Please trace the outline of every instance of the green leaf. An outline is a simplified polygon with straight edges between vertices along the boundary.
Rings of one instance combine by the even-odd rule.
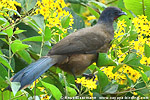
[[[106,93],[115,93],[118,89],[118,84],[113,84],[109,89],[104,92]]]
[[[40,27],[43,31],[45,26],[44,21],[44,17],[42,15],[38,14],[39,15],[35,15],[31,17],[28,16],[25,20],[24,22],[25,22],[31,27],[38,32]]]
[[[67,86],[67,90],[68,94],[67,96],[72,97],[76,96],[77,94],[76,90],[72,88]]]
[[[127,55],[123,62],[123,63],[128,64],[128,65],[137,67],[141,65],[140,62],[141,57],[134,53],[129,53],[131,54]]]
[[[142,67],[144,72],[149,71],[150,71],[150,67],[145,65],[141,65],[140,67]]]
[[[3,55],[2,51],[0,49],[0,55]]]
[[[80,17],[84,17],[80,15],[80,16],[76,14],[78,13],[76,13],[71,9],[67,7],[63,8],[67,11],[69,11],[72,15],[74,20],[74,24],[72,26],[73,29],[69,29],[67,30],[69,34],[70,33],[74,32],[75,29],[77,29],[77,30],[85,27],[85,23],[83,19],[85,19]],[[77,9],[78,5],[76,8],[76,4],[74,8],[76,9],[74,10],[78,9],[78,7]],[[80,10],[79,10],[76,12],[80,12]],[[82,6],[80,5],[79,5],[80,8]],[[86,17],[85,18],[86,20]]]
[[[7,35],[7,33],[1,32],[0,31],[0,35]]]
[[[134,31],[130,31],[130,35],[129,40],[130,41],[137,39],[138,33]]]
[[[150,48],[146,43],[145,43],[144,47],[145,45],[144,50],[145,56],[149,58],[150,56]]]
[[[48,72],[49,73],[45,73],[48,74],[48,77],[42,79],[42,81],[43,81],[50,84],[54,84],[60,91],[63,95],[65,94],[63,85],[61,84],[61,80],[58,79],[60,78],[56,76],[52,73]],[[54,68],[54,67],[50,69],[52,70],[50,71],[55,72],[57,71],[55,70],[59,68]],[[68,81],[68,78],[67,79]]]
[[[6,92],[0,91],[0,96],[1,94],[0,99],[1,100],[9,100],[10,98],[10,91],[4,91]],[[2,95],[3,95],[3,96],[2,97]]]
[[[20,82],[11,82],[11,88],[14,95],[15,96],[21,86]]]
[[[103,73],[97,66],[96,68],[98,72],[98,76],[99,84],[101,89],[105,87],[109,82],[108,78],[105,73]]]
[[[8,35],[10,38],[13,34],[13,28],[9,28],[12,27],[8,25],[10,25],[10,23],[8,21],[5,26],[6,27],[9,26],[9,27],[5,30],[3,32],[8,34]]]
[[[99,53],[99,55],[97,65],[100,66],[116,66],[117,65],[112,59],[108,58],[107,54],[105,53]]]
[[[98,13],[92,8],[88,6],[88,9],[92,15],[93,14],[96,18],[99,18],[100,17],[99,13]]]
[[[0,65],[0,69],[1,73],[0,71],[0,77],[2,77],[5,81],[5,78],[8,74],[6,69],[1,63]]]
[[[61,21],[61,24],[63,28],[65,28],[69,27],[70,18],[69,15],[64,17],[63,17]]]
[[[17,30],[13,33],[15,34],[19,34],[26,31],[27,30]]]
[[[32,60],[29,53],[25,50],[21,50],[17,52],[21,58],[23,58],[26,62],[30,64],[32,61]]]
[[[28,88],[24,89],[24,90],[29,93],[32,97],[34,96],[33,92]],[[40,89],[36,88],[36,95],[38,95],[37,93],[37,89],[38,90]],[[32,90],[33,90],[33,89],[32,88]]]
[[[44,39],[44,41],[47,41],[51,39],[51,31],[49,27],[47,25],[45,28]]]
[[[4,38],[0,38],[1,40],[8,44],[10,43]]]
[[[17,16],[21,17],[20,13],[18,11],[11,9],[5,8],[11,11],[17,15]]]
[[[22,42],[27,41],[36,41],[41,42],[42,40],[42,36],[35,36],[27,38],[21,41],[24,41]]]
[[[0,18],[0,26],[7,22],[8,21],[4,18]]]
[[[53,95],[56,100],[60,100],[60,99],[62,96],[62,94],[59,89],[55,86],[51,84],[41,81],[42,85],[49,90],[50,90],[51,94]]]
[[[118,3],[118,8],[125,8],[123,0],[119,0]]]
[[[88,3],[90,3],[97,7],[98,9],[103,10],[104,10],[104,8],[108,7],[104,4],[100,2],[95,1],[91,1]]]
[[[0,90],[5,88],[9,85],[6,83],[6,80],[4,80],[0,75]],[[0,95],[0,97],[1,97],[1,96]]]
[[[146,15],[148,19],[149,21],[150,19],[150,12],[149,14],[150,10],[150,4],[149,0],[124,0],[124,2],[126,9],[130,10],[136,15]]]
[[[129,78],[127,73],[125,73],[125,77],[126,76],[128,81],[127,84],[130,88],[132,84],[133,86],[132,82],[133,81]]]
[[[7,60],[8,59],[6,59],[2,56],[0,54],[0,63],[7,67],[8,69],[12,70],[11,66],[10,65]]]
[[[17,51],[23,50],[29,47],[29,45],[23,44],[22,43],[20,40],[16,40],[12,42],[14,43],[11,44],[11,48],[13,52],[14,53],[19,52]]]
[[[14,93],[9,91],[5,91],[1,92],[0,90],[0,100],[10,100],[10,98],[11,96],[11,100],[32,100],[27,98],[29,97],[26,95],[21,95],[23,94],[22,91],[18,91],[15,97],[13,94]],[[3,95],[3,96],[2,97],[2,95]],[[13,98],[15,99],[12,99]],[[36,100],[37,100],[37,99],[36,98]]]
[[[123,65],[120,65],[116,66],[115,69],[114,67],[112,71],[113,73],[113,74],[119,70],[122,66]]]
[[[138,73],[139,71],[142,76],[143,81],[144,79],[144,82],[148,82],[148,78],[146,74],[142,72],[139,68],[134,68],[136,71],[137,69]]]

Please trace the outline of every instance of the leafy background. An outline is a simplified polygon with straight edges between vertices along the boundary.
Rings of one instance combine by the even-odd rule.
[[[150,96],[149,87],[150,89],[150,83],[149,79],[150,75],[150,66],[149,68],[150,62],[150,42],[149,36],[150,32],[150,4],[149,0],[65,0],[65,2],[62,0],[53,0],[47,1],[41,0],[41,2],[34,0],[18,0],[14,1],[8,0],[9,1],[3,0],[0,3],[1,7],[0,14],[0,71],[1,69],[0,78],[0,95],[1,93],[0,100],[13,100],[17,99],[22,100],[31,99],[42,100],[49,99],[58,100],[62,97],[72,97],[76,96],[85,97],[93,97],[95,100],[101,98],[106,97],[110,99],[110,97],[123,97],[121,98],[129,97],[146,98],[147,100]],[[18,91],[19,84],[14,82],[10,82],[9,78],[17,72],[38,59],[42,56],[45,56],[52,47],[55,44],[64,37],[79,29],[91,26],[97,23],[97,19],[99,18],[100,14],[105,8],[111,6],[120,7],[124,12],[126,12],[128,16],[122,16],[118,19],[118,23],[114,21],[115,35],[112,46],[107,54],[101,52],[99,55],[98,64],[93,64],[87,69],[85,73],[96,73],[98,80],[97,78],[96,84],[92,81],[84,79],[82,76],[78,76],[78,78],[85,82],[90,82],[85,84],[81,83],[82,84],[81,89],[77,89],[75,85],[74,77],[71,75],[64,72],[59,68],[53,67],[45,73],[28,88],[22,91]],[[49,2],[58,9],[49,10],[47,6],[42,6]],[[10,84],[14,92],[5,91],[1,91],[9,85]],[[52,14],[58,14],[63,12],[63,15],[58,17],[53,18]],[[62,2],[61,6],[58,6],[59,2]],[[46,16],[45,13],[49,13],[51,15]],[[95,88],[90,87],[92,84]]]

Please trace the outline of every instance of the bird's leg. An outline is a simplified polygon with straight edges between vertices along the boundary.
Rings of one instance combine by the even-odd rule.
[[[76,86],[79,90],[81,87],[81,83],[76,83],[76,81],[75,81]],[[73,71],[71,69],[71,72],[75,79],[76,80],[77,80],[77,78]]]

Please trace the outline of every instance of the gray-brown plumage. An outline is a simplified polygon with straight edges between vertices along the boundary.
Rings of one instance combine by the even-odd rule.
[[[21,84],[20,90],[30,84],[34,81],[47,70],[53,65],[58,67],[65,71],[74,75],[74,76],[77,75],[81,74],[85,71],[87,67],[91,65],[92,63],[97,61],[97,54],[100,52],[106,53],[110,47],[110,43],[114,36],[113,21],[122,15],[126,14],[119,9],[120,8],[112,7],[107,7],[102,13],[99,19],[97,24],[91,27],[81,29],[73,33],[72,33],[63,39],[61,40],[55,45],[53,47],[49,52],[47,56],[41,58],[37,61],[31,64],[14,75],[11,79],[12,82],[20,82]],[[9,85],[7,89],[11,90],[10,86]]]

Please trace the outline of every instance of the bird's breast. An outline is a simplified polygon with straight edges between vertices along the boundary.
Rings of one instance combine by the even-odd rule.
[[[77,75],[79,75],[83,73],[87,68],[89,66],[94,62],[97,60],[97,54],[74,54],[72,55],[67,57],[61,64],[57,65],[58,67],[65,71],[69,73],[73,73]]]

